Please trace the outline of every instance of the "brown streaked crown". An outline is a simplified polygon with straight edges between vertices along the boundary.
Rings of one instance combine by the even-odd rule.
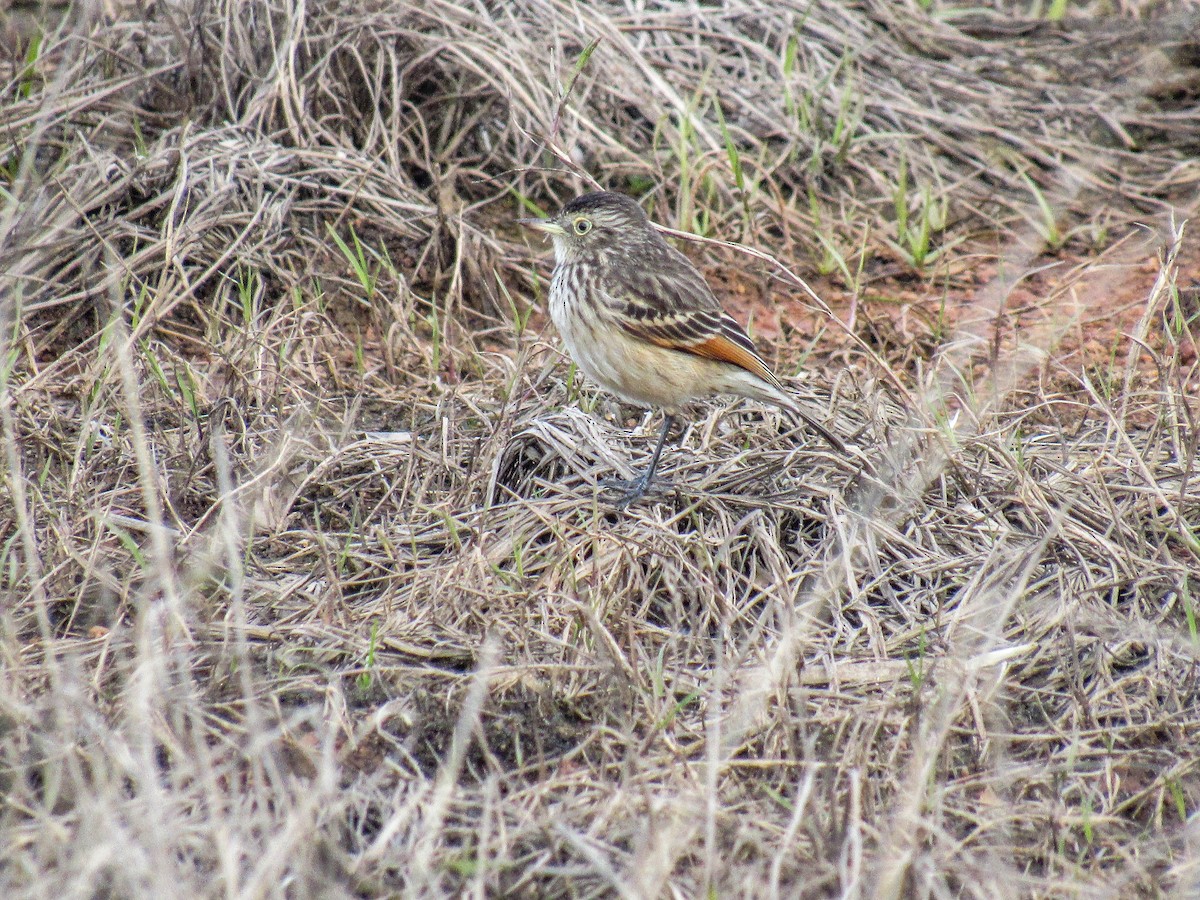
[[[626,195],[612,192],[594,192],[577,197],[566,204],[552,219],[563,231],[563,241],[575,252],[604,253],[617,248],[626,253],[644,248],[666,248],[665,241],[650,223],[644,211],[634,199]],[[580,226],[587,229],[583,232],[579,231]]]
[[[647,216],[638,203],[629,196],[613,192],[594,192],[579,196],[568,202],[555,218],[571,217],[578,214],[591,215],[599,214],[613,221],[626,221],[636,223],[648,223]]]

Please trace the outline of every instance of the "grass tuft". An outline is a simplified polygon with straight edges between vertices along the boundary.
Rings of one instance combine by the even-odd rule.
[[[0,74],[0,891],[2,896],[996,896],[1185,895],[1194,880],[1200,760],[1197,611],[1197,249],[1186,221],[1198,182],[1194,13],[1128,2],[1111,18],[1096,4],[809,4],[425,3],[413,4],[178,3],[79,9],[19,40]],[[850,446],[849,459],[755,405],[701,404],[663,460],[668,485],[621,514],[601,483],[645,464],[657,425],[595,390],[559,352],[542,308],[548,259],[512,222],[595,184],[632,191],[664,225],[743,242],[747,255],[706,242],[705,271],[804,403]]]

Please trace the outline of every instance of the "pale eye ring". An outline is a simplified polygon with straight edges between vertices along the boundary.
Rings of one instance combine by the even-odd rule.
[[[574,221],[573,226],[575,232],[579,235],[587,234],[592,229],[592,222],[586,218],[580,217]]]

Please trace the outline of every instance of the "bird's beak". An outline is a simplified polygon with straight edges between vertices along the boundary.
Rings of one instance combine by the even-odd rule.
[[[564,229],[551,219],[533,218],[523,218],[518,220],[519,224],[545,233],[554,236],[562,236],[566,233]]]

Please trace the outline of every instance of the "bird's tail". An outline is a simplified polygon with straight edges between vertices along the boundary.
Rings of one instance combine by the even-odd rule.
[[[803,410],[795,399],[784,394],[780,397],[772,399],[784,413],[796,423],[801,423],[817,433],[840,455],[849,459],[850,453],[843,441],[812,416]]]
[[[744,383],[740,386],[749,390],[738,391],[746,396],[778,406],[794,423],[802,424],[818,434],[838,453],[846,458],[850,458],[851,454],[843,441],[830,430],[802,408],[799,403],[782,385],[772,384],[757,378],[751,383]]]

